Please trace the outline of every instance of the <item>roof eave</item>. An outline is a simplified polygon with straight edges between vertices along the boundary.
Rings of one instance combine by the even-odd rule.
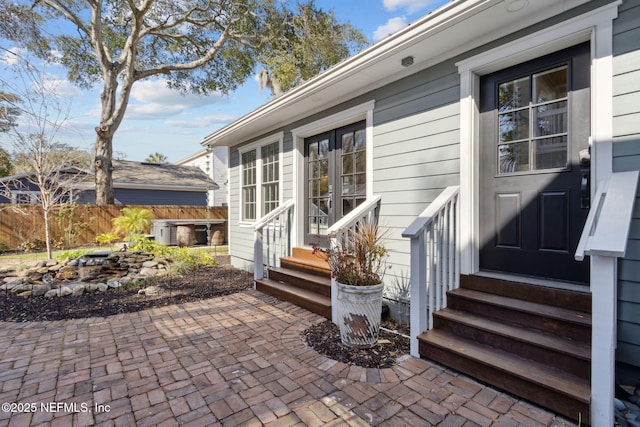
[[[278,129],[283,125],[316,113],[415,73],[505,35],[584,3],[589,0],[566,0],[562,2],[551,0],[535,0],[520,15],[506,13],[502,0],[453,0],[408,26],[286,93],[205,137],[201,143],[204,146],[234,146]],[[400,63],[405,56],[414,56],[414,65],[403,68]]]

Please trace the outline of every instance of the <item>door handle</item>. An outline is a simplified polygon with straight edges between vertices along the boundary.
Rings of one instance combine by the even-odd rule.
[[[328,204],[329,213],[332,213],[333,195],[332,185],[329,185]]]
[[[589,169],[581,169],[581,180],[580,184],[581,198],[581,209],[590,209],[590,173]]]
[[[590,196],[591,192],[590,177],[590,148],[585,149],[579,152],[580,162],[580,181],[581,203],[581,209],[590,209]]]

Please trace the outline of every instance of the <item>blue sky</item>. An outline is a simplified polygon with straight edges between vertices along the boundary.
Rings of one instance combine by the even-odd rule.
[[[114,138],[114,152],[121,153],[128,160],[143,161],[150,153],[159,152],[167,156],[170,161],[175,162],[202,150],[200,143],[205,136],[271,100],[268,90],[260,92],[257,81],[250,79],[240,88],[227,96],[214,95],[206,97],[183,95],[167,89],[163,80],[151,80],[136,82],[125,118]],[[446,0],[316,0],[315,4],[326,10],[333,9],[336,17],[341,21],[349,21],[358,28],[374,43],[421,17],[429,11],[447,2]],[[91,151],[95,137],[93,131],[99,120],[99,89],[84,92],[63,79],[64,75],[61,69],[56,70],[49,67],[47,73],[52,73],[51,84],[56,84],[60,94],[70,100],[71,112],[67,125],[69,130],[60,136],[61,141],[73,146]],[[0,69],[0,75],[5,78],[7,73]]]

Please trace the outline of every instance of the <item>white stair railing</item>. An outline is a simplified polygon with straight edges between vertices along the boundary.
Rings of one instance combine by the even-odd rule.
[[[639,171],[613,173],[609,178],[599,184],[581,236],[575,255],[576,260],[581,261],[587,256],[591,256],[592,331],[591,390],[591,426],[609,426],[614,424],[614,412],[615,350],[617,342],[616,324],[617,320],[617,258],[625,256],[634,205],[636,199]]]
[[[429,330],[433,327],[433,313],[447,306],[447,291],[459,287],[460,266],[459,243],[459,185],[446,188],[404,231],[401,236],[411,239],[410,256],[410,274],[411,298],[410,317],[411,339],[410,346],[411,356],[420,357],[419,350],[418,335],[423,332]]]
[[[266,273],[269,268],[279,266],[280,257],[291,255],[292,247],[291,236],[293,216],[294,204],[293,200],[288,200],[260,219],[254,226],[254,280],[258,280],[266,277]]]
[[[358,224],[364,221],[372,221],[377,220],[378,212],[380,206],[381,196],[377,195],[368,199],[331,226],[327,231],[330,242],[331,248],[344,244],[349,241],[349,234],[357,232]],[[332,276],[331,283],[332,315],[332,320],[335,324],[337,320],[337,287],[334,279]]]

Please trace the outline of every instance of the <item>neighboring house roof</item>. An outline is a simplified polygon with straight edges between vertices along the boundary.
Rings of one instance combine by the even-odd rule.
[[[138,162],[122,160],[113,160],[113,188],[145,189],[154,190],[187,191],[204,191],[218,188],[217,184],[212,180],[199,167],[168,164]],[[72,187],[80,189],[93,189],[93,172],[72,167],[60,169],[61,172],[79,174],[85,174],[86,178],[80,183],[75,183]],[[6,182],[18,180],[28,177],[30,172],[2,178],[0,182]]]
[[[575,0],[559,2],[555,0],[538,0],[528,3],[526,11],[527,20],[508,10],[508,4],[501,0],[453,0],[397,32],[267,103],[257,109],[204,138],[201,145],[234,146],[278,129],[284,123],[292,123],[299,119],[318,113],[438,64],[526,27],[536,22],[541,22],[564,11],[588,2],[588,0]]]
[[[206,175],[206,173],[196,166],[187,166],[181,165],[126,161],[122,160],[113,160],[113,180],[115,188],[162,189],[185,189],[197,190],[217,189],[218,185]]]

